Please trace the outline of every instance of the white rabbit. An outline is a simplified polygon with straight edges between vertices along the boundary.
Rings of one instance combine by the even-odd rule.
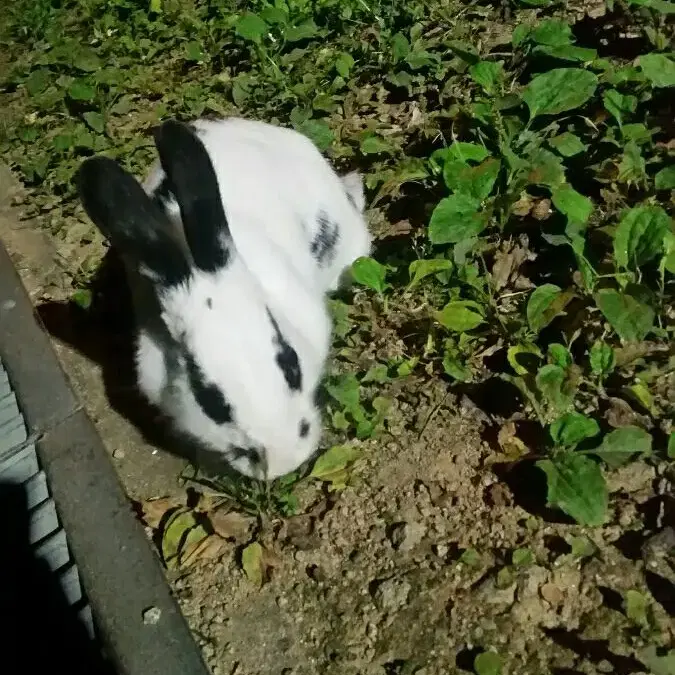
[[[269,260],[260,256],[258,238],[263,235],[269,243],[269,255],[285,255],[292,259],[298,273],[311,285],[325,291],[337,290],[343,272],[356,258],[370,254],[371,240],[363,214],[365,203],[361,176],[355,172],[339,177],[313,143],[299,132],[265,123],[237,118],[217,120],[199,119],[192,124],[208,151],[217,176],[225,212],[236,247],[250,269],[266,288],[277,283],[276,275],[268,273]],[[155,165],[143,187],[162,204],[176,224],[180,224],[180,211],[167,186],[161,165]],[[296,255],[302,245],[312,253],[311,259]]]
[[[181,227],[177,228],[157,200],[153,200],[136,180],[111,159],[100,156],[85,160],[77,173],[78,191],[87,214],[125,259],[133,295],[138,326],[137,361],[138,385],[143,394],[173,420],[178,430],[196,439],[202,446],[221,454],[241,473],[270,479],[294,470],[316,452],[321,432],[321,418],[314,399],[329,348],[330,326],[323,293],[307,283],[306,273],[313,263],[304,241],[276,240],[274,211],[247,213],[246,200],[234,198],[235,208],[223,208],[222,190],[229,199],[233,190],[224,190],[224,175],[217,176],[209,154],[194,128],[171,119],[157,128],[155,139],[167,185],[179,208]],[[264,182],[257,193],[249,178],[239,190],[251,189],[250,198],[264,199]],[[234,242],[229,225],[236,222],[242,237]],[[240,239],[247,250],[246,261],[239,250]],[[264,284],[252,268],[263,272]]]

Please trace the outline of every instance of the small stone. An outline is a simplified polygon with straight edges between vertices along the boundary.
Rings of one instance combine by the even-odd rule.
[[[374,595],[375,601],[379,608],[385,611],[394,611],[406,604],[411,588],[408,580],[388,579],[378,585]]]
[[[120,449],[115,449],[112,454],[114,459],[122,459],[126,456],[124,450]]]
[[[146,625],[156,625],[159,621],[161,617],[161,609],[157,607],[153,606],[144,610],[142,615],[143,619],[143,623]]]
[[[542,597],[553,606],[559,605],[563,602],[564,598],[563,592],[555,585],[551,583],[546,583],[541,586],[540,591]]]

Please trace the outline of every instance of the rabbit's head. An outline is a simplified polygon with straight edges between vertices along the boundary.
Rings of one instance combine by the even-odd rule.
[[[290,300],[281,304],[267,295],[235,250],[210,157],[194,129],[173,119],[162,124],[155,133],[155,140],[170,192],[179,204],[184,237],[177,237],[162,207],[144,192],[140,184],[111,159],[96,156],[85,161],[78,172],[79,193],[86,212],[111,243],[152,283],[161,311],[161,318],[171,337],[171,354],[166,355],[167,380],[159,402],[180,429],[223,455],[236,469],[250,476],[272,478],[292,471],[315,453],[321,432],[320,415],[314,400],[327,352],[330,327],[322,294],[300,289],[294,279],[279,279]],[[322,322],[320,345],[308,340],[302,321]],[[294,299],[304,305],[289,311]]]

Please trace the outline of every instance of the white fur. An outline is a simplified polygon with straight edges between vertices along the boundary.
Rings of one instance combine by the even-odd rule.
[[[267,290],[274,293],[279,278],[272,261],[281,255],[291,262],[297,274],[309,285],[325,291],[336,290],[345,269],[357,258],[370,253],[371,239],[363,215],[365,203],[360,174],[352,173],[339,177],[313,143],[303,135],[293,130],[255,121],[238,118],[229,118],[222,120],[197,120],[194,125],[211,158],[218,180],[221,195],[236,247],[250,270]],[[318,230],[317,215],[323,211],[340,226],[340,237],[329,265],[321,266],[310,256],[298,255],[299,251],[308,249]],[[143,186],[151,194],[165,176],[158,163],[152,170]],[[176,204],[171,204],[168,210],[175,222],[180,222],[180,213]],[[267,241],[266,254],[260,255],[260,239]]]

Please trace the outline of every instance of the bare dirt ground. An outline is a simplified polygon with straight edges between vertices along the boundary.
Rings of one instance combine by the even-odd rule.
[[[653,645],[673,645],[673,573],[667,559],[675,534],[667,526],[667,478],[645,463],[635,463],[611,475],[614,515],[603,528],[584,529],[556,513],[532,510],[533,498],[543,487],[535,477],[513,480],[500,469],[500,450],[489,418],[467,399],[448,394],[445,384],[411,377],[397,395],[387,434],[362,444],[364,459],[357,463],[351,486],[337,494],[308,488],[297,516],[264,520],[258,537],[267,552],[267,582],[259,589],[241,572],[241,542],[235,539],[215,559],[199,561],[187,571],[168,573],[177,596],[214,675],[370,674],[473,672],[475,655],[487,649],[500,652],[505,672],[516,674],[673,673]],[[176,479],[185,462],[148,444],[137,428],[111,404],[100,366],[82,353],[101,354],[85,344],[100,337],[100,326],[75,335],[78,321],[52,308],[62,306],[71,293],[51,237],[19,219],[14,203],[21,202],[21,191],[7,169],[0,170],[0,237],[9,249],[36,306],[50,320],[52,332],[60,332],[54,317],[75,323],[60,329],[68,341],[54,340],[60,359],[105,441],[129,496],[136,501],[183,492]],[[372,350],[385,346],[392,336],[382,326]],[[650,659],[662,670],[648,670]]]

